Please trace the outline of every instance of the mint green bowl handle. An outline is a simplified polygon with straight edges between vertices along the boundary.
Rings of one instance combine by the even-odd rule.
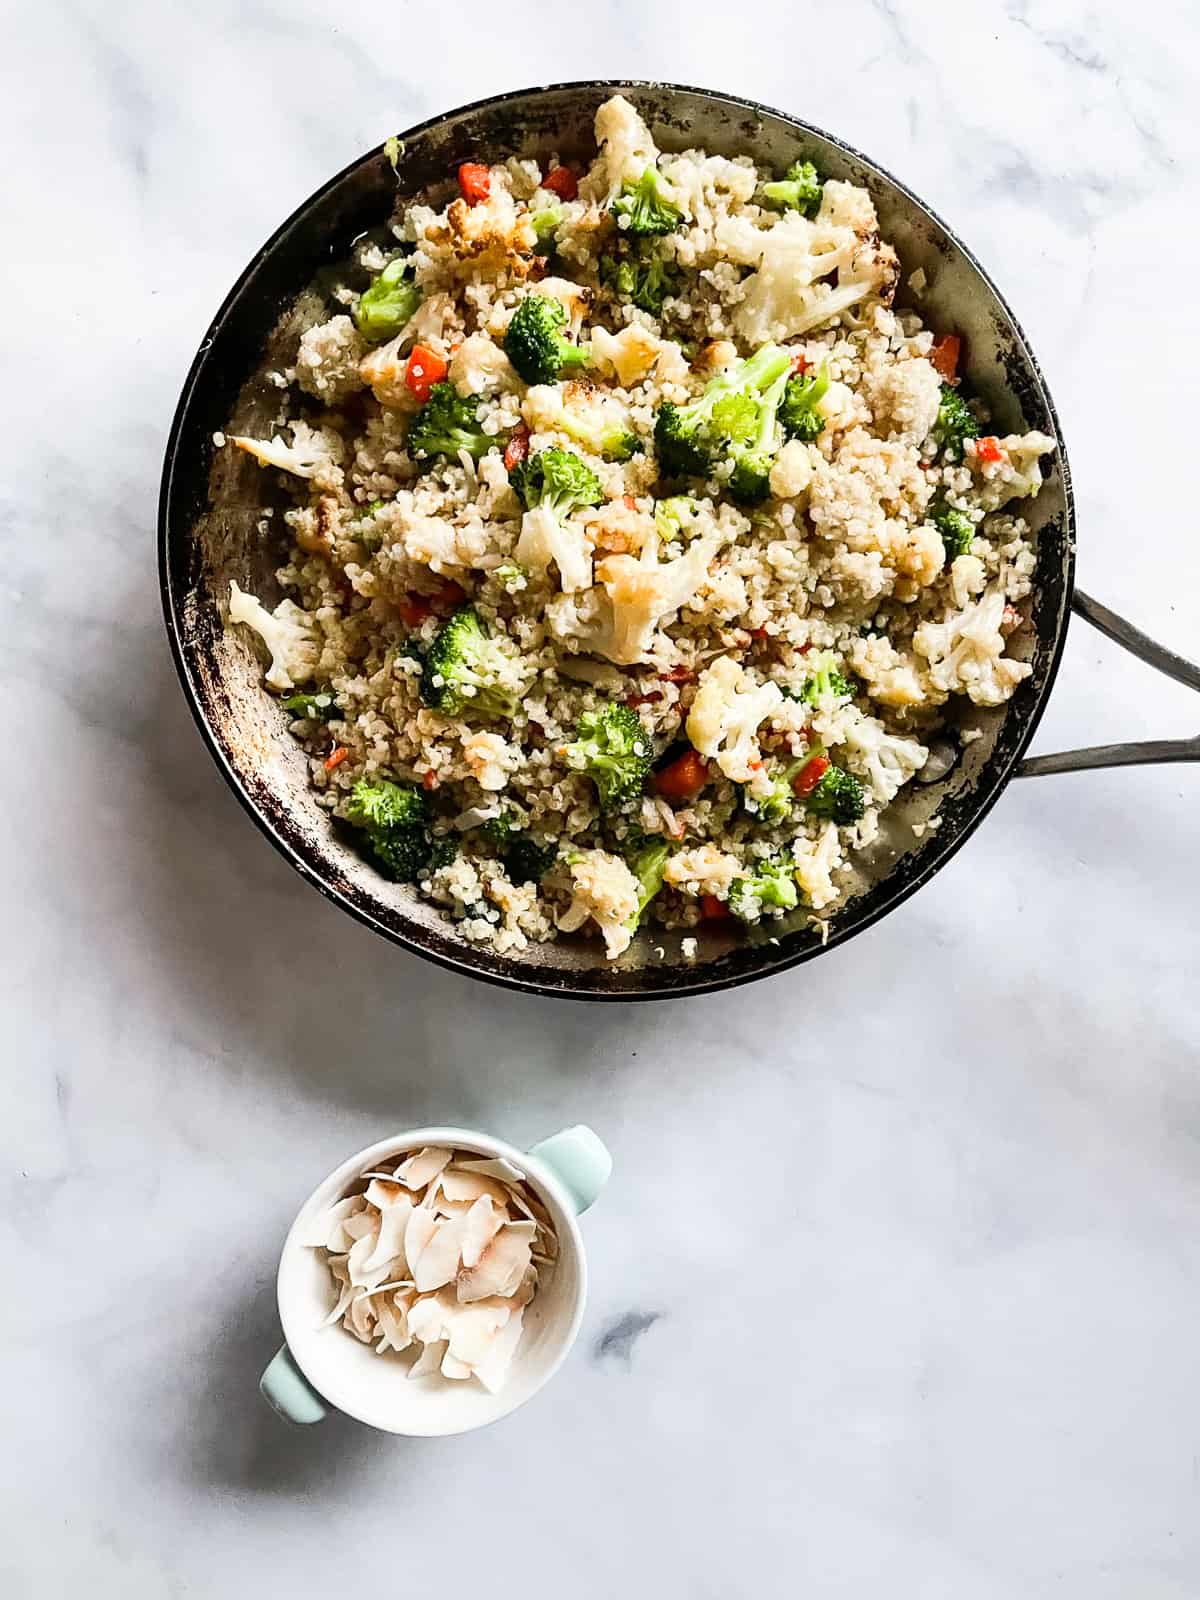
[[[286,1344],[280,1349],[264,1371],[259,1384],[261,1393],[276,1412],[286,1420],[298,1424],[312,1424],[322,1421],[327,1414],[327,1407],[295,1363]]]
[[[592,1205],[611,1175],[612,1159],[608,1149],[590,1127],[580,1124],[563,1130],[531,1147],[528,1153],[548,1166],[566,1189],[578,1213],[583,1213]]]

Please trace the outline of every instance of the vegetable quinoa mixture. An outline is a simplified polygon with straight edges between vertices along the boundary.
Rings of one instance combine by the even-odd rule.
[[[820,919],[837,903],[852,854],[876,837],[881,812],[922,768],[951,697],[996,707],[1031,670],[1007,653],[1035,564],[1026,526],[1009,508],[1038,490],[1048,436],[988,437],[981,408],[958,388],[959,339],[891,309],[900,269],[865,190],[798,163],[781,176],[698,150],[661,155],[632,104],[614,97],[596,113],[597,155],[586,171],[523,160],[463,164],[447,205],[402,202],[384,239],[365,239],[337,297],[345,310],[303,333],[290,371],[280,435],[226,441],[286,475],[296,501],[285,517],[294,548],[278,579],[291,596],[271,611],[234,584],[228,617],[257,633],[322,805],[354,831],[379,871],[442,906],[464,936],[508,951],[578,930],[602,936],[609,957],[623,953],[641,921],[688,930],[706,919],[751,924],[797,911]]]

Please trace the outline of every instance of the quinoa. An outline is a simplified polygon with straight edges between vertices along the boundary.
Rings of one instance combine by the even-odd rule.
[[[689,930],[732,905],[750,922],[794,909],[743,891],[767,863],[785,862],[799,908],[821,925],[844,896],[854,854],[877,836],[880,816],[922,768],[951,703],[1001,706],[1031,669],[1009,652],[1036,564],[1028,528],[1011,507],[1037,493],[1051,440],[1039,434],[944,442],[938,420],[952,358],[915,314],[892,306],[900,269],[864,189],[829,179],[814,217],[760,205],[760,184],[774,173],[698,150],[661,155],[633,107],[618,95],[597,113],[597,153],[589,168],[548,179],[528,160],[492,165],[485,198],[428,194],[398,203],[389,244],[367,243],[336,297],[344,309],[300,336],[276,437],[217,439],[283,474],[294,496],[285,520],[292,547],[277,576],[289,597],[272,614],[239,590],[231,620],[255,629],[271,658],[265,682],[285,698],[306,687],[333,695],[325,713],[291,716],[321,806],[343,819],[355,784],[382,780],[421,786],[431,804],[430,842],[456,840],[454,857],[417,874],[416,886],[467,938],[510,951],[581,930],[619,956],[637,926],[638,852],[668,847],[642,921]],[[732,456],[705,464],[706,475],[668,481],[657,457],[655,426],[663,406],[687,406],[714,377],[768,344],[783,346],[795,374],[821,380],[810,429],[772,442],[768,489],[750,505],[731,485]],[[573,745],[581,716],[618,703],[635,711],[658,769],[635,799],[608,813]],[[440,702],[422,665],[447,616],[470,604],[502,670],[506,713]],[[563,340],[588,351],[554,382],[524,383],[505,350],[507,324],[530,293],[561,306]],[[509,476],[516,461],[549,450],[572,451],[597,489],[557,521],[522,503]],[[476,406],[473,447],[420,459],[409,447],[410,429],[428,394],[420,362]],[[357,326],[360,286],[402,254],[416,309],[394,336],[372,345]],[[653,167],[671,230],[635,239],[614,202]],[[849,774],[860,794],[859,815],[843,821],[806,801],[813,760]],[[519,881],[507,863],[502,836],[529,835],[552,862],[537,881]],[[689,747],[703,762],[699,787],[673,781],[668,762]],[[966,518],[953,553],[941,530],[947,510]],[[824,689],[813,663],[834,669]]]

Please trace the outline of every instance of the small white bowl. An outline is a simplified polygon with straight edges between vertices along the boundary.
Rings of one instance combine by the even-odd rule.
[[[430,1127],[393,1136],[351,1156],[314,1190],[296,1217],[283,1247],[277,1281],[279,1314],[286,1342],[264,1372],[259,1386],[265,1398],[287,1420],[303,1424],[321,1421],[331,1406],[377,1429],[408,1436],[440,1436],[469,1431],[500,1419],[532,1397],[555,1374],[578,1334],[586,1297],[586,1260],[577,1217],[591,1205],[612,1172],[609,1152],[591,1128],[577,1124],[523,1152],[501,1140],[460,1128]],[[439,1377],[410,1379],[403,1365],[358,1340],[339,1326],[321,1326],[333,1304],[333,1282],[320,1252],[302,1243],[316,1215],[344,1196],[363,1173],[426,1146],[450,1147],[486,1157],[502,1157],[520,1169],[549,1212],[557,1234],[560,1252],[554,1269],[526,1309],[521,1340],[502,1391],[491,1395],[476,1380],[448,1381]]]

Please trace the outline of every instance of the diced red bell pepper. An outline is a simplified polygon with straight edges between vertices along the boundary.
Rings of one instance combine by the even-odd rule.
[[[428,399],[432,386],[444,380],[448,370],[445,360],[427,347],[417,344],[410,355],[406,371],[405,382],[410,391],[422,402]]]
[[[794,375],[802,375],[807,369],[809,365],[807,358],[802,350],[797,349],[792,353],[791,364],[791,370]]]
[[[338,746],[331,752],[324,764],[326,772],[332,772],[346,760],[350,753],[348,748],[344,746]]]
[[[487,165],[477,162],[466,162],[459,165],[457,177],[462,195],[467,204],[473,206],[486,200],[490,193],[490,171]]]
[[[930,351],[929,360],[945,383],[956,383],[962,343],[960,336],[955,334],[946,334],[935,340]]]
[[[732,914],[726,903],[715,896],[707,893],[701,895],[700,900],[702,915],[705,921],[722,921],[729,920]]]
[[[811,758],[795,776],[792,781],[793,790],[797,797],[803,799],[811,795],[831,765],[830,760],[821,754]]]
[[[680,684],[693,681],[696,675],[694,669],[684,666],[676,666],[665,670],[659,674],[660,678],[669,682]]]
[[[511,472],[513,468],[528,457],[529,451],[530,430],[523,422],[512,432],[504,451],[503,460],[506,471]]]
[[[426,596],[414,594],[402,596],[395,603],[406,628],[416,628],[433,613],[433,608]]]
[[[575,201],[578,194],[578,182],[576,176],[568,167],[558,166],[545,174],[541,181],[542,188],[556,195],[565,202]]]
[[[439,781],[437,775],[431,770],[426,770],[421,777],[422,786],[427,792],[436,789],[439,785]]]
[[[655,775],[654,784],[657,791],[664,799],[674,803],[685,803],[695,799],[709,781],[707,762],[696,750],[689,750]]]
[[[982,436],[975,441],[975,453],[978,460],[987,463],[997,463],[1004,459],[1004,453],[996,436]]]

